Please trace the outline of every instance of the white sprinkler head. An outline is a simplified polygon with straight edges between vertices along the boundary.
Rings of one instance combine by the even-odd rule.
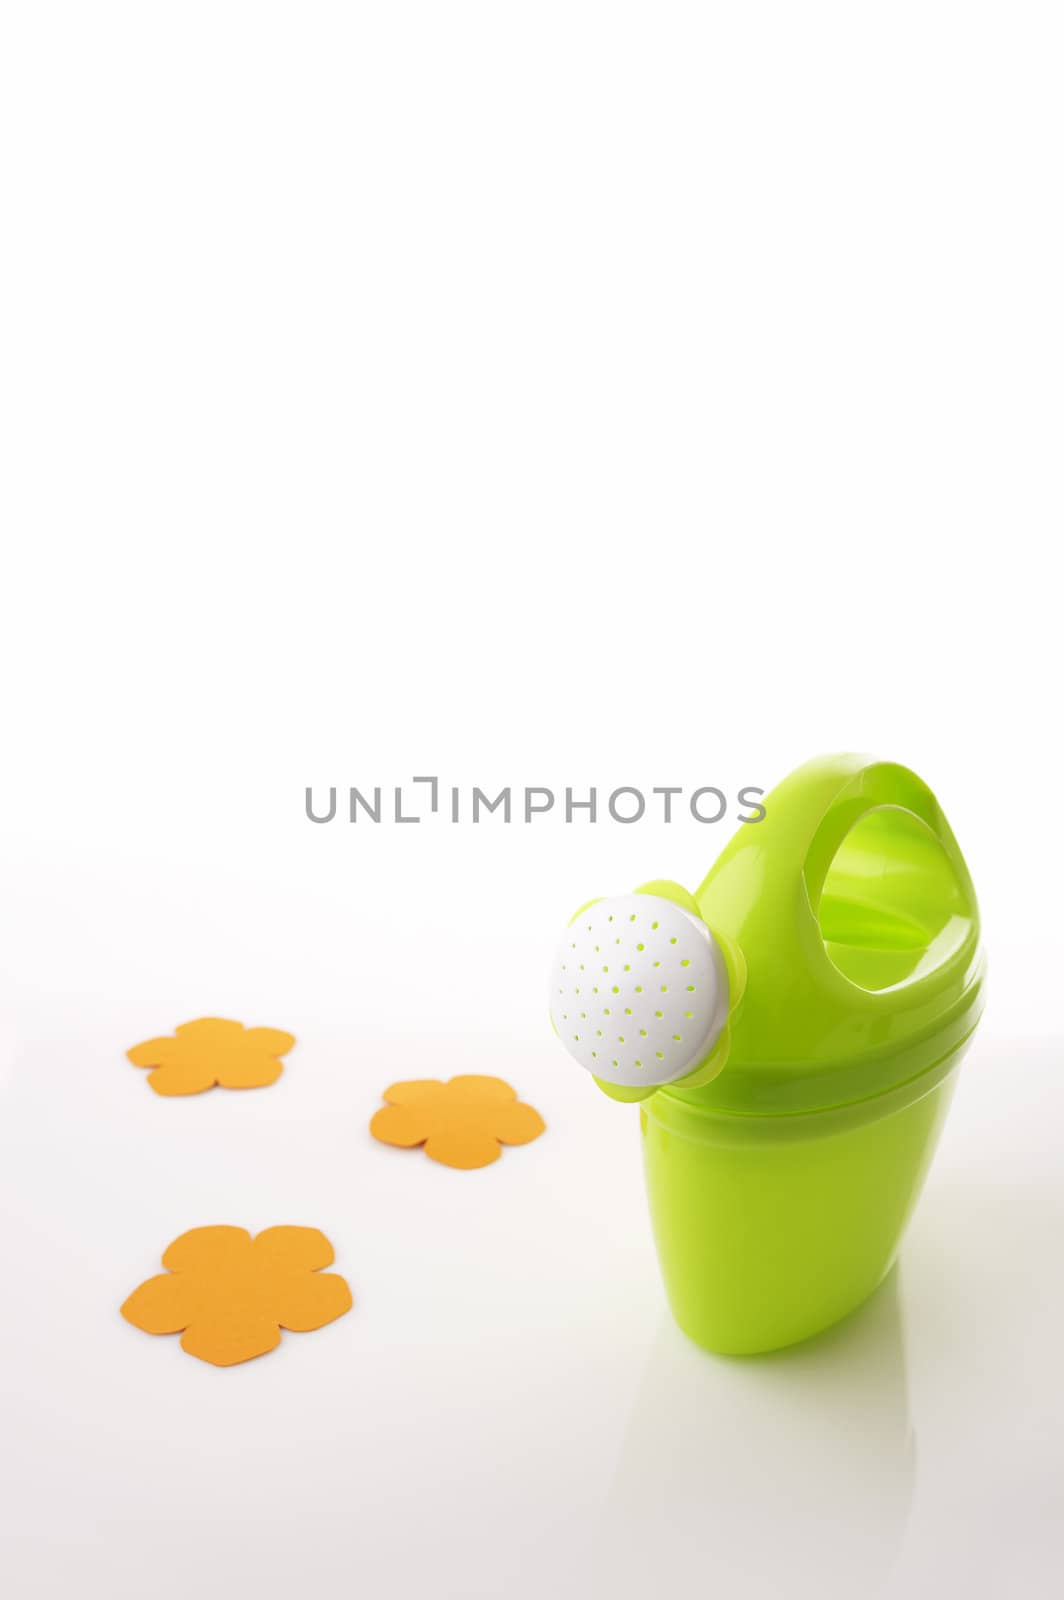
[[[659,1087],[689,1076],[708,1058],[727,1021],[730,998],[727,971],[716,939],[701,920],[671,900],[652,894],[634,893],[596,901],[577,916],[563,934],[552,969],[550,1013],[560,1040],[582,1067],[606,1083],[627,1087]]]

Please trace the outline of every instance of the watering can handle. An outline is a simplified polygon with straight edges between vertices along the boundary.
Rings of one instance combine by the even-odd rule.
[[[783,1004],[803,1005],[813,998],[825,1020],[830,1012],[838,1023],[871,1012],[916,1008],[954,976],[961,988],[979,943],[979,917],[970,875],[954,835],[929,787],[909,769],[862,755],[846,754],[819,757],[797,769],[766,797],[764,820],[744,825],[727,845],[694,898],[709,927],[733,939],[749,964],[747,1004],[770,1028]],[[915,818],[939,844],[950,878],[948,915],[958,914],[967,925],[943,957],[951,973],[940,967],[924,971],[883,992],[865,991],[845,979],[829,957],[820,923],[821,900],[828,872],[847,836],[863,818],[882,810]],[[795,1016],[791,1015],[789,1049],[805,1048]],[[884,860],[884,870],[905,863],[904,839],[891,861]],[[767,1036],[758,1047],[769,1050]]]
[[[850,756],[825,758],[822,764],[838,781],[838,788],[828,801],[806,847],[803,876],[811,913],[817,914],[827,873],[848,833],[870,812],[888,808],[906,813],[924,825],[941,846],[969,915],[975,915],[976,901],[968,869],[952,831],[932,791],[914,772],[900,765]],[[793,776],[797,777],[822,763],[812,762]]]
[[[907,767],[845,753],[818,758],[797,769],[766,797],[764,819],[742,826],[723,851],[694,898],[709,928],[735,942],[746,962],[747,983],[739,1008],[732,1017],[729,1059],[719,1077],[699,1092],[707,1103],[734,1111],[807,1110],[869,1098],[906,1074],[913,1078],[970,1032],[981,1010],[983,969],[976,898],[960,848],[931,790]],[[871,926],[885,895],[885,914],[927,932],[927,945],[899,946],[901,959],[877,969],[887,982],[860,982],[866,947],[858,943],[847,972],[838,963],[839,948],[824,931],[824,885],[852,829],[882,813],[882,833],[875,829],[839,864],[857,898],[832,896],[831,916],[861,915],[862,886],[867,888]],[[922,832],[933,846],[929,855],[921,847]],[[913,964],[906,965],[906,948],[914,950]]]

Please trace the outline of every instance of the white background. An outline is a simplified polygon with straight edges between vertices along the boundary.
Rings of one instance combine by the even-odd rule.
[[[9,1597],[463,1596],[675,1592],[1044,1595],[1058,1592],[1064,1483],[1060,967],[1060,600],[1052,572],[1061,534],[1063,26],[1057,5],[310,4],[14,4],[0,24],[4,747],[0,969],[3,1587]],[[543,987],[555,931],[580,901],[661,875],[697,885],[730,824],[311,826],[303,788],[401,783],[422,772],[462,786],[771,785],[810,753],[851,747],[908,762],[936,788],[983,898],[992,1000],[898,1271],[850,1324],[788,1356],[738,1364],[702,1356],[668,1322],[645,1218],[634,1115],[598,1095],[549,1037]],[[209,1222],[323,1227],[357,1296],[353,1314],[246,1367],[218,1372],[123,1324],[116,1308],[182,1229]],[[548,1135],[480,1173],[458,1174],[370,1142],[365,1124],[395,1077],[499,1072],[545,1113]],[[203,1013],[289,1028],[300,1039],[275,1089],[162,1102],[123,1057],[127,1046]]]

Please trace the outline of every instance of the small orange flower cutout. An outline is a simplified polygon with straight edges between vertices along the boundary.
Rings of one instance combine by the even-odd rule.
[[[424,1144],[425,1153],[433,1160],[462,1170],[484,1167],[499,1158],[501,1144],[520,1145],[533,1141],[545,1131],[545,1122],[534,1108],[519,1101],[515,1090],[503,1080],[488,1076],[464,1075],[446,1081],[418,1080],[395,1083],[383,1092],[387,1104],[375,1113],[370,1124],[370,1133],[381,1142],[404,1148]]]
[[[128,1058],[135,1066],[152,1068],[147,1081],[160,1096],[196,1095],[217,1085],[231,1089],[267,1086],[278,1080],[284,1066],[279,1058],[291,1050],[296,1038],[285,1031],[264,1027],[245,1028],[241,1023],[220,1018],[205,1018],[179,1025],[172,1036],[149,1040],[127,1051]]]
[[[138,1329],[155,1334],[182,1333],[181,1346],[187,1353],[218,1366],[231,1366],[270,1352],[280,1343],[280,1327],[299,1332],[318,1330],[349,1311],[354,1301],[343,1276],[319,1272],[335,1260],[332,1244],[317,1228],[276,1225],[253,1237],[244,1228],[210,1225],[181,1234],[165,1251],[161,1263],[169,1270],[142,1283],[121,1307],[121,1314]]]

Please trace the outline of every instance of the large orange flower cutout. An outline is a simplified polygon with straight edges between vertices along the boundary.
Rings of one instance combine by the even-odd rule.
[[[182,1333],[181,1346],[187,1353],[218,1366],[230,1366],[270,1352],[280,1343],[280,1328],[301,1332],[317,1330],[349,1311],[354,1301],[343,1276],[319,1272],[334,1261],[333,1245],[318,1229],[278,1225],[253,1236],[243,1228],[211,1225],[186,1232],[169,1245],[161,1260],[168,1271],[143,1282],[121,1306],[121,1314],[138,1329],[155,1334]]]
[[[385,1106],[376,1112],[370,1123],[371,1134],[381,1142],[405,1148],[423,1144],[426,1154],[433,1160],[462,1170],[486,1166],[499,1158],[501,1144],[516,1145],[529,1143],[545,1131],[545,1122],[534,1108],[519,1101],[515,1090],[503,1080],[488,1076],[464,1075],[446,1080],[415,1080],[394,1084],[384,1091]]]
[[[152,1068],[147,1081],[156,1093],[166,1096],[198,1094],[217,1085],[232,1089],[266,1086],[276,1081],[284,1069],[280,1058],[292,1048],[296,1038],[287,1032],[267,1027],[246,1028],[239,1022],[216,1018],[206,1018],[178,1025],[173,1036],[151,1039],[126,1052],[134,1066]]]

